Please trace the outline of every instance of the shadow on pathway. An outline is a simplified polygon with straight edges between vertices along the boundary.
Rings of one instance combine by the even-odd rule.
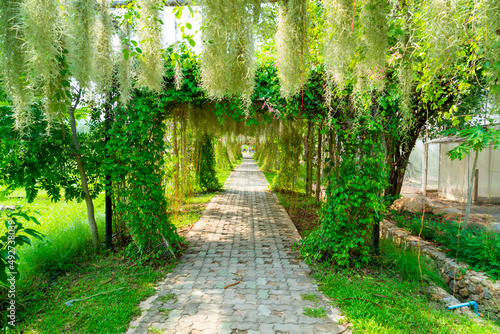
[[[310,271],[307,265],[299,260],[292,246],[300,237],[289,217],[274,195],[265,191],[268,184],[263,174],[251,158],[245,158],[242,163],[230,176],[226,184],[228,190],[214,197],[199,220],[187,235],[190,245],[177,266],[160,284],[155,295],[141,303],[142,315],[130,324],[129,333],[212,333],[317,333],[349,333],[337,322],[341,319],[338,311],[329,306],[326,299],[318,290],[317,286],[308,275]],[[316,318],[303,315],[304,308],[325,309],[327,317]],[[236,283],[240,278],[232,273],[237,273],[243,276],[241,283],[224,289],[226,285]],[[306,293],[310,298],[317,301],[301,300]]]

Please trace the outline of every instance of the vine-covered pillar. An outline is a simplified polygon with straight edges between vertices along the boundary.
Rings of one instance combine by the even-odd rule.
[[[304,143],[305,148],[304,153],[304,159],[306,163],[306,195],[310,195],[312,191],[312,164],[314,147],[313,138],[314,126],[312,121],[309,118],[307,121],[307,129],[305,138]]]
[[[282,124],[278,138],[277,145],[280,157],[279,162],[279,169],[274,181],[274,186],[277,191],[287,191],[292,192],[296,189],[297,177],[300,161],[300,157],[302,154],[302,137],[295,124]]]
[[[320,201],[321,187],[321,180],[322,160],[323,162],[322,155],[322,123],[321,121],[318,125],[318,132],[317,147],[316,168],[316,181],[315,198],[318,203]]]
[[[232,170],[233,166],[229,156],[228,150],[227,146],[223,143],[222,139],[217,139],[216,142],[215,146],[216,150],[215,154],[217,163],[217,166],[222,169],[228,170]]]
[[[323,206],[320,218],[321,226],[301,242],[303,246],[300,250],[307,260],[315,260],[324,259],[335,262],[339,265],[346,266],[354,264],[358,267],[370,259],[371,228],[380,221],[381,214],[385,208],[382,193],[387,184],[387,171],[381,133],[383,129],[380,115],[373,115],[368,111],[363,111],[357,118],[352,127],[346,126],[346,122],[339,121],[334,127],[336,133],[337,145],[342,148],[342,156],[329,174],[329,185],[327,189],[327,201]]]
[[[216,160],[214,144],[214,137],[205,132],[199,135],[197,139],[196,149],[197,151],[196,155],[198,160],[198,166],[196,176],[196,184],[199,189],[205,191],[214,191],[220,189],[221,186],[218,181],[215,169],[216,165]]]
[[[169,219],[164,180],[166,170],[164,166],[164,153],[167,148],[165,138],[167,127],[165,120],[167,115],[166,109],[155,106],[155,101],[149,100],[147,96],[136,96],[130,104],[129,109],[115,108],[115,121],[112,125],[110,138],[106,147],[111,160],[106,164],[113,183],[116,187],[114,192],[115,210],[120,218],[125,222],[132,237],[132,242],[137,248],[139,253],[157,251],[163,254],[167,251],[174,255],[174,248],[180,246],[180,239],[175,227]]]

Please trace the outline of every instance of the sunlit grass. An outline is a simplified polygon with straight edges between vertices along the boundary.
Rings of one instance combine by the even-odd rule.
[[[19,309],[17,316],[20,321],[17,326],[18,332],[39,333],[123,333],[127,330],[129,322],[139,314],[138,304],[142,300],[154,294],[156,282],[174,267],[173,263],[163,261],[161,266],[138,265],[132,260],[102,251],[81,258],[70,271],[49,280],[37,280],[21,292],[20,296],[25,301]],[[64,305],[68,301],[92,296],[102,292],[106,293],[85,300],[73,302],[72,306]]]
[[[427,303],[419,282],[411,282],[400,279],[385,271],[368,271],[365,275],[360,271],[345,269],[336,270],[324,267],[317,267],[315,277],[318,281],[321,290],[334,301],[334,305],[340,308],[348,321],[353,323],[353,333],[478,333],[500,333],[500,327],[488,320],[471,319],[464,315],[459,315],[447,310],[442,306],[432,303]]]
[[[32,239],[32,246],[26,245],[20,247],[16,250],[19,257],[19,270],[21,274],[20,284],[24,284],[24,278],[29,278],[30,276],[64,270],[71,266],[79,255],[92,250],[85,203],[75,201],[67,202],[61,201],[56,203],[51,201],[45,192],[41,192],[33,203],[28,203],[23,190],[17,190],[8,196],[0,200],[0,205],[14,205],[21,206],[39,221],[40,225],[30,222],[22,222],[26,227],[33,228],[44,235],[43,240]],[[104,224],[104,196],[100,195],[94,202],[98,227],[102,239]],[[0,227],[0,235],[6,231],[3,223]]]

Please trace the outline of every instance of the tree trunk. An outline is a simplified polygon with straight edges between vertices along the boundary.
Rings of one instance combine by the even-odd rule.
[[[276,171],[279,170],[279,153],[277,141],[278,139],[275,137],[273,137],[273,141],[274,159],[274,168]]]
[[[310,190],[311,188],[309,182],[310,161],[311,149],[310,145],[311,127],[311,122],[309,119],[307,122],[307,130],[306,135],[304,141],[305,152],[304,153],[304,158],[306,165],[305,185],[305,189],[306,195],[310,195]]]
[[[413,136],[405,141],[399,141],[392,147],[388,140],[386,143],[387,147],[388,163],[390,167],[389,176],[389,184],[383,195],[385,196],[389,196],[394,198],[400,194],[404,178],[410,155],[415,145],[420,129],[413,134]]]
[[[107,186],[105,192],[105,241],[107,249],[111,249],[113,245],[112,244],[113,224],[112,195],[112,187],[111,176],[108,171],[106,173],[105,177]],[[108,132],[112,124],[111,105],[107,102],[105,112],[105,127],[106,131],[105,140],[106,144],[109,140]],[[108,161],[109,160],[110,156],[107,156]]]
[[[322,157],[322,136],[321,132],[322,128],[322,123],[319,123],[318,128],[318,145],[317,154],[317,158],[316,185],[316,189],[315,193],[316,201],[318,202],[320,201],[321,187],[321,179]]]
[[[331,183],[331,179],[333,171],[334,166],[334,160],[335,156],[334,151],[334,136],[333,131],[334,130],[330,129],[329,134],[328,146],[329,156],[328,166],[327,179],[327,191]]]
[[[176,113],[174,110],[173,115],[173,145],[174,167],[174,174],[173,172],[174,179],[174,206],[176,209],[180,202],[179,193],[180,195],[179,187],[180,189],[179,175],[180,177],[179,154],[178,146],[177,129],[177,120]]]
[[[74,153],[75,158],[77,163],[80,176],[82,184],[82,189],[85,195],[85,200],[87,208],[87,214],[88,222],[90,230],[94,249],[96,249],[99,247],[100,243],[97,226],[95,219],[95,212],[93,202],[88,187],[88,182],[85,169],[80,150],[77,136],[75,115],[74,114],[74,109],[70,107],[68,112],[70,119],[70,123],[72,135],[72,140],[75,152]]]
[[[188,192],[189,185],[187,164],[188,162],[187,151],[187,144],[186,131],[187,133],[186,124],[186,120],[184,114],[184,110],[181,119],[181,180],[182,186],[181,193],[183,200]]]
[[[307,181],[309,189],[308,190],[309,195],[313,194],[312,193],[312,184],[313,168],[314,162],[313,164],[314,154],[314,123],[311,122],[311,126],[308,145],[310,149],[309,150],[309,162],[308,167],[309,165],[308,175],[308,179]]]
[[[463,225],[463,229],[466,229],[468,226],[468,222],[470,213],[472,198],[472,193],[474,181],[476,173],[475,173],[477,166],[478,154],[478,150],[475,151],[475,156],[472,169],[470,182],[468,192],[468,197],[466,211]]]
[[[372,231],[372,250],[375,255],[379,255],[379,250],[380,230],[380,221],[378,218],[377,221],[374,223]]]

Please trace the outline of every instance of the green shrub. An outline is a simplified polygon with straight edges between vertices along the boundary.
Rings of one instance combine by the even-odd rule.
[[[419,261],[419,255],[414,251],[409,249],[405,249],[390,240],[385,239],[381,240],[380,249],[382,255],[381,260],[382,264],[389,269],[394,271],[404,280],[412,282],[421,282],[421,277],[428,283],[434,283],[446,289],[446,286],[438,270],[432,260],[426,256],[421,256]]]

